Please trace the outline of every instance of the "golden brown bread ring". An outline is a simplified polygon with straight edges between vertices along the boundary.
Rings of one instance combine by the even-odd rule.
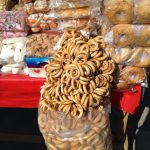
[[[63,40],[62,44],[62,48],[60,49],[56,59],[54,61],[50,61],[46,68],[47,76],[47,83],[49,83],[52,85],[49,87],[45,86],[45,91],[47,88],[47,92],[43,94],[42,100],[48,100],[48,104],[51,105],[49,109],[53,109],[64,112],[64,113],[69,114],[73,116],[82,117],[84,112],[89,111],[89,107],[91,109],[102,105],[105,100],[105,97],[109,95],[109,84],[111,79],[107,73],[108,73],[114,69],[114,67],[110,61],[106,59],[107,57],[101,49],[100,44],[101,42],[99,38],[95,39],[82,37],[84,36],[71,29],[69,29],[64,35],[65,40]],[[80,56],[87,58],[83,62],[75,61],[77,57],[81,58]],[[95,80],[95,76],[97,76],[100,75],[102,76]],[[98,69],[101,68],[105,74],[101,74],[103,72]],[[87,97],[81,97],[86,93]],[[80,47],[84,44],[81,51]],[[78,51],[75,50],[78,49]],[[106,61],[107,60],[107,64]]]
[[[90,39],[88,43],[87,43],[89,47],[90,52],[93,52],[99,50],[99,46],[98,43],[93,40],[90,41]]]
[[[135,12],[135,13],[137,17],[135,18],[137,18],[136,22],[143,24],[148,23],[150,23],[150,1],[148,0],[141,0],[143,1],[139,1],[136,7]]]
[[[122,71],[121,69],[120,78],[120,79],[125,81],[130,84],[134,84],[143,82],[145,79],[145,72],[143,68],[141,68],[130,66],[126,66]]]
[[[85,64],[87,62],[88,58],[87,53],[84,53],[82,52],[76,56],[75,61],[76,63],[81,64]]]
[[[149,67],[150,65],[150,58],[149,60],[150,56],[150,47],[146,47],[142,49],[144,50],[143,51],[141,55],[138,55],[140,56],[136,59],[134,59],[133,63],[132,61],[133,65],[133,66],[140,67]]]
[[[113,24],[128,24],[132,23],[134,16],[134,6],[133,4],[126,1],[122,1],[124,0],[120,1],[116,0],[116,2],[114,1],[111,2],[110,0],[110,5],[108,1],[108,6],[106,6],[106,14],[108,18],[109,21]]]
[[[140,33],[138,37],[137,35],[137,42],[136,42],[138,46],[149,47],[150,47],[150,26],[148,25],[146,26],[144,26],[141,30],[140,28]]]
[[[117,46],[122,47],[126,47],[134,44],[135,40],[134,42],[135,38],[134,31],[134,26],[129,24],[120,24],[118,25],[117,25],[112,28],[113,32],[114,44]]]

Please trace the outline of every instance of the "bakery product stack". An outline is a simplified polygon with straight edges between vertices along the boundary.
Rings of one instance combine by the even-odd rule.
[[[83,35],[81,31],[70,28],[64,30],[63,38],[61,40],[61,46],[56,55],[54,59],[50,61],[45,67],[46,73],[46,81],[44,85],[41,90],[41,99],[39,103],[39,111],[38,120],[39,126],[45,140],[46,145],[48,150],[54,149],[61,150],[63,149],[68,150],[84,150],[82,149],[97,150],[103,149],[112,150],[110,131],[109,124],[109,100],[111,84],[113,80],[112,73],[114,72],[115,66],[113,62],[107,58],[107,57],[101,46],[102,42],[102,37],[100,36],[92,37],[87,35]]]
[[[63,31],[64,28],[69,27],[79,28],[86,31],[95,31],[97,26],[98,21],[99,23],[100,7],[100,1],[98,0],[87,0],[83,1],[77,0],[78,1],[68,0],[34,0],[36,1],[25,4],[24,8],[27,14],[28,14],[27,23],[30,27],[32,32],[37,33],[35,32],[52,31]]]
[[[143,71],[140,71],[141,69],[135,67],[145,68],[143,67],[149,67],[150,65],[150,24],[150,1],[148,0],[138,0],[134,1],[130,0],[106,0],[104,3],[105,8],[104,9],[104,13],[105,17],[104,22],[102,33],[104,36],[104,41],[106,45],[105,49],[107,54],[119,65],[123,65],[123,69],[126,66],[135,66],[133,67],[126,67],[129,69],[130,73],[133,72],[132,78],[134,79],[135,83],[129,81],[129,84],[134,84],[139,83],[144,80],[138,81],[135,77],[135,72],[139,74],[139,77]],[[127,69],[125,69],[126,71],[127,73]],[[137,72],[135,71],[140,70]],[[141,75],[143,76],[146,74]],[[120,71],[123,72],[125,71]]]
[[[24,65],[24,60],[26,43],[27,39],[26,37],[28,33],[28,28],[26,25],[26,16],[24,12],[22,11],[10,11],[11,9],[16,3],[13,2],[9,0],[2,0],[4,1],[0,1],[0,42],[0,65],[1,63],[0,73],[14,73],[12,74],[22,73],[22,72]]]

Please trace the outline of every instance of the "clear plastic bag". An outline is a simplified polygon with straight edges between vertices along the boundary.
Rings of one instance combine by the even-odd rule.
[[[61,149],[68,150],[82,150],[86,149],[91,150],[112,150],[111,138],[109,122],[109,114],[106,109],[100,108],[98,109],[88,113],[81,118],[73,117],[65,114],[61,112],[48,110],[47,111],[43,111],[39,105],[38,122],[41,132],[43,135],[47,148],[47,150],[63,150]]]
[[[143,68],[141,68],[130,66],[126,66],[118,65],[116,68],[115,72],[114,73],[114,87],[116,87],[115,90],[120,91],[129,91],[134,92],[136,91],[134,87],[136,85],[140,85],[146,83],[147,83],[146,72],[147,71]]]
[[[145,82],[146,80],[146,70],[143,68],[136,67],[130,66],[122,66],[122,67],[116,70],[115,79],[116,82],[125,82],[130,85],[132,84],[133,85]]]
[[[27,31],[27,30],[26,21],[25,23],[26,16],[24,12],[22,11],[15,11],[17,12],[9,11],[3,11],[1,12],[0,13],[0,31],[7,31],[11,32],[9,31],[23,32]]]
[[[5,62],[2,67],[1,69],[1,73],[14,73],[12,74],[22,73],[22,72],[24,65],[24,58],[26,51],[25,47],[27,39],[26,37],[21,37],[17,38],[12,38],[4,39],[2,40],[0,56],[0,62]]]
[[[2,41],[2,47],[0,55],[0,59],[3,60],[5,60],[10,61],[8,60],[13,60],[14,63],[19,63],[23,62],[26,51],[25,47],[27,39],[26,37],[20,37],[16,38],[9,38]]]
[[[29,4],[25,4],[24,7],[24,11],[28,14],[32,14],[36,12],[34,8],[34,4],[32,3],[27,3]]]
[[[149,23],[150,23],[150,1],[148,0],[135,0],[135,21],[133,22],[142,24]]]
[[[32,32],[36,32],[34,33],[46,30],[54,30],[52,31],[56,30],[54,31],[58,30],[58,26],[60,22],[61,21],[56,20],[58,19],[51,18],[48,14],[42,13],[38,13],[34,14],[30,14],[32,15],[28,16],[27,20],[27,24],[31,27]]]
[[[105,0],[105,12],[104,12],[107,19],[112,25],[121,24],[140,24],[150,23],[150,9],[149,11],[150,5],[150,1],[148,0]]]
[[[50,10],[49,3],[47,0],[36,0],[34,3],[34,8],[36,12],[46,12]]]
[[[150,47],[137,47],[131,48],[127,47],[125,48],[121,48],[117,47],[117,48],[111,46],[107,46],[105,49],[108,56],[112,58],[117,64],[126,65],[130,65],[138,67],[149,67],[150,65]]]
[[[33,2],[25,4],[24,7],[24,11],[28,14],[38,13],[42,12],[46,12],[50,11],[49,2],[50,1],[44,0],[36,0],[33,4]]]
[[[98,22],[97,18],[84,18],[76,19],[62,20],[58,20],[50,17],[48,14],[38,13],[39,14],[34,14],[30,15],[27,19],[27,23],[31,28],[32,32],[49,31],[63,31],[65,28],[70,27],[76,28],[87,31],[88,32],[96,31],[99,22]]]
[[[110,23],[113,24],[124,24],[122,23],[128,24],[132,23],[132,22],[134,18],[134,5],[133,0],[106,0],[104,1],[105,5],[105,15]]]
[[[76,8],[64,9],[52,10],[50,14],[49,13],[50,17],[60,19],[79,18],[84,18],[92,16],[93,11],[93,7],[91,7],[87,6],[89,7]]]
[[[26,46],[27,54],[25,55],[29,56],[44,57],[52,55],[56,55],[54,54],[58,51],[53,49],[56,45],[56,44],[60,38],[62,36],[59,34],[51,34],[43,33],[41,34],[34,34],[28,37],[28,40]]]
[[[111,28],[111,29],[106,35],[104,39],[104,42],[107,44],[112,44],[119,47],[128,47],[126,46],[134,47],[139,46],[146,47],[150,47],[150,26],[148,25],[136,25],[124,24],[120,24]]]
[[[51,0],[49,6],[50,4],[50,8],[64,9],[73,8],[77,8],[89,6],[95,4],[96,6],[96,4],[100,5],[101,0],[83,0],[85,1],[81,0]]]

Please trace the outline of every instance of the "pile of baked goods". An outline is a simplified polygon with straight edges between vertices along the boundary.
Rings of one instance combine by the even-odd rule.
[[[108,114],[105,109],[106,109],[109,102],[109,97],[110,93],[111,83],[113,80],[112,74],[115,68],[115,64],[110,60],[107,57],[101,46],[102,42],[102,37],[100,36],[93,37],[87,36],[82,35],[81,31],[70,28],[64,30],[63,37],[60,42],[61,47],[56,54],[55,58],[52,60],[45,66],[46,74],[47,75],[45,84],[42,88],[41,93],[41,99],[39,103],[39,109],[40,109],[38,118],[39,124],[41,131],[44,136],[48,150],[53,149],[61,149],[62,148],[70,150],[71,149],[83,149],[85,148],[97,150],[102,149],[111,149],[110,132],[109,127]],[[54,112],[55,118],[51,120],[50,113],[52,116]],[[63,125],[67,122],[68,122],[66,126]],[[61,116],[61,120],[57,119]]]
[[[43,33],[39,34],[34,34],[30,36],[28,36],[28,39],[26,45],[26,56],[31,57],[49,57],[51,55],[55,55],[56,51],[57,52],[54,48],[59,40],[61,36],[61,34],[50,34]]]
[[[31,2],[24,5],[25,12],[28,14],[27,21],[27,23],[30,27],[32,32],[51,31],[63,31],[64,28],[68,27],[72,27],[79,28],[83,30],[94,31],[97,29],[100,17],[100,1],[98,0],[91,1],[93,0],[78,1],[56,0],[49,0],[51,1],[43,0],[36,0],[33,2]]]
[[[123,68],[127,68],[126,71],[126,77],[124,78],[119,81],[123,80],[127,84],[131,85],[139,82],[135,76],[131,77],[137,82],[132,82],[134,81],[130,80],[127,81],[127,77],[130,73],[135,72],[139,74],[137,77],[141,76],[146,78],[146,72],[140,71],[144,69],[142,68],[149,67],[150,65],[150,24],[149,26],[150,20],[150,1],[148,0],[139,0],[135,1],[127,0],[106,0],[104,3],[105,8],[103,14],[104,14],[103,27],[102,34],[104,37],[104,44],[105,50],[108,56],[113,59],[115,63],[119,65],[123,65]],[[129,73],[128,75],[127,71],[128,69]],[[146,80],[140,80],[142,82]],[[123,85],[122,81],[120,85]],[[132,66],[130,67],[125,67],[127,66]],[[120,76],[122,76],[121,73]]]
[[[104,1],[105,5],[105,13],[110,23],[114,25],[119,24],[146,24],[150,23],[150,10],[149,12],[150,5],[150,1],[148,0],[106,0]]]

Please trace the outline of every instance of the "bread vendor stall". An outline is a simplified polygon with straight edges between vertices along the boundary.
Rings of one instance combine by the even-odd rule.
[[[61,150],[61,148],[68,150],[73,149],[91,149],[98,150],[101,148],[110,150],[112,145],[109,122],[109,116],[111,109],[117,109],[132,115],[136,115],[140,102],[142,94],[142,86],[147,87],[147,69],[150,65],[150,53],[149,49],[150,45],[150,24],[149,12],[147,8],[150,4],[150,0],[139,0],[135,1],[123,0],[87,0],[83,1],[79,0],[21,0],[12,8],[5,7],[11,2],[5,1],[2,6],[0,13],[0,108],[38,108],[38,122],[40,130],[44,138],[47,149],[56,149]],[[65,126],[66,121],[69,123]]]

